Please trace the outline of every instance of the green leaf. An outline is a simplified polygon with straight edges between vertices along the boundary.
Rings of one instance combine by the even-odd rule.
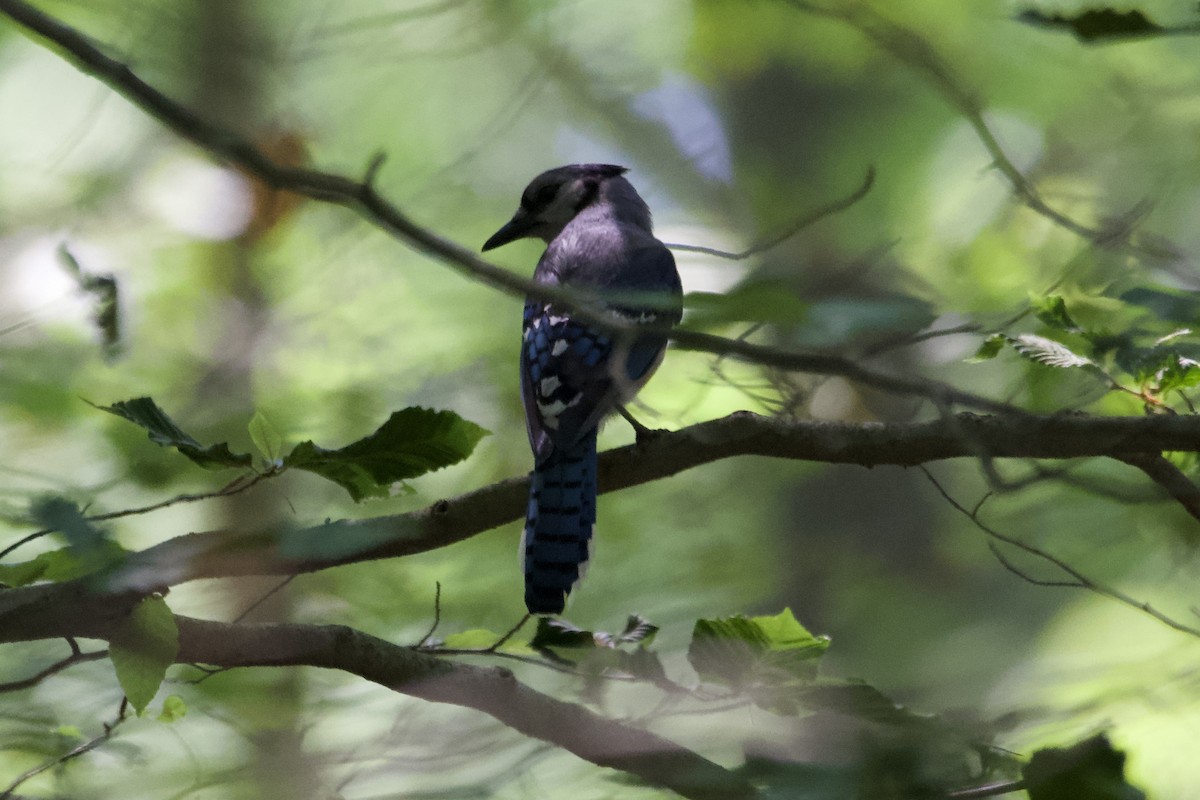
[[[156,694],[168,667],[173,663],[179,649],[177,624],[172,613],[161,596],[146,597],[134,609],[110,640],[110,657],[114,665],[120,685],[133,708],[140,715]]]
[[[830,644],[827,638],[814,636],[797,621],[788,608],[776,615],[747,618],[739,615],[722,619],[701,619],[696,622],[688,652],[689,662],[703,679],[738,687],[753,685],[782,685],[816,678],[819,660]]]
[[[691,310],[687,324],[702,327],[737,321],[754,322],[797,323],[804,319],[808,305],[798,297],[785,282],[777,280],[760,280],[743,283],[725,294],[694,292],[685,297],[685,307]]]
[[[416,406],[396,412],[374,433],[340,449],[325,449],[309,441],[301,442],[284,460],[284,466],[310,471],[336,483],[346,489],[356,502],[369,497],[386,497],[391,484],[416,477],[459,462],[469,456],[478,442],[490,432],[450,411],[437,411]]]
[[[502,634],[484,629],[470,629],[447,636],[441,643],[441,648],[453,650],[485,650],[490,648],[502,638]],[[528,655],[536,655],[536,651],[532,649],[528,643],[511,637],[498,648],[498,652]]]
[[[177,695],[168,695],[164,700],[162,709],[157,718],[158,721],[170,723],[183,718],[187,712],[187,706],[184,700]]]
[[[1145,800],[1145,794],[1126,782],[1124,774],[1125,754],[1113,748],[1107,737],[1101,734],[1090,738],[1064,749],[1045,749],[1036,751],[1023,771],[1025,786],[1031,800]]]
[[[105,540],[100,544],[83,553],[72,546],[42,553],[32,560],[15,564],[0,565],[0,582],[10,586],[24,586],[39,580],[63,582],[107,569],[124,561],[130,552],[110,540]]]
[[[967,363],[978,363],[995,358],[999,353],[1008,343],[1008,337],[1003,334],[993,334],[985,339],[973,356],[967,359]]]
[[[1037,10],[1026,10],[1017,17],[1020,21],[1040,27],[1064,29],[1071,32],[1082,42],[1093,43],[1163,34],[1170,30],[1150,20],[1143,12],[1136,9],[1124,12],[1108,8],[1096,8],[1073,15],[1050,15]]]
[[[261,411],[256,411],[248,427],[248,431],[254,444],[268,462],[275,464],[280,457],[283,439]]]
[[[1044,297],[1031,297],[1031,304],[1037,318],[1046,325],[1055,329],[1070,332],[1077,332],[1081,330],[1079,326],[1067,311],[1065,300],[1059,295],[1049,295]]]
[[[250,454],[234,454],[225,442],[205,447],[178,427],[148,396],[116,403],[109,407],[95,406],[95,407],[123,418],[147,430],[150,439],[159,445],[173,447],[195,463],[207,469],[220,469],[230,467],[251,467],[252,460]]]
[[[1076,353],[1066,346],[1056,341],[1043,337],[1030,334],[1023,334],[1009,340],[1014,349],[1023,356],[1037,363],[1057,368],[1074,368],[1095,365],[1091,359]]]

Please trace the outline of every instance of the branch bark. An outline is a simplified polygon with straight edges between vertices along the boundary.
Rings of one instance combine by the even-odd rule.
[[[749,455],[840,464],[909,466],[958,457],[1064,459],[1103,456],[1127,462],[1157,457],[1164,451],[1200,451],[1200,416],[1093,417],[1081,414],[1010,417],[959,414],[924,423],[877,423],[855,424],[786,420],[739,412],[723,418],[656,435],[647,442],[606,451],[599,460],[599,490],[604,493],[649,483],[716,460]],[[445,547],[522,517],[527,499],[528,479],[511,478],[408,513],[361,520],[338,520],[307,528],[250,532],[227,530],[184,534],[135,554],[103,580],[108,593],[132,592],[140,595],[195,579],[252,575],[285,575],[310,572],[345,564],[405,556]],[[0,641],[9,627],[28,615],[27,603],[39,603],[40,586],[0,591]]]

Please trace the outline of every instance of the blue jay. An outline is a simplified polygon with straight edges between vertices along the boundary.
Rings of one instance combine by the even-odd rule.
[[[520,373],[527,431],[535,462],[521,550],[524,564],[526,606],[531,614],[561,614],[567,595],[585,571],[596,514],[597,428],[603,418],[630,400],[662,361],[666,340],[659,334],[619,340],[573,317],[569,310],[530,296],[525,303]],[[680,320],[681,283],[671,252],[653,236],[650,211],[618,166],[599,164],[561,166],[538,175],[524,191],[517,213],[482,246],[485,251],[527,236],[539,238],[548,243],[532,279],[544,285],[570,287],[602,296],[595,307],[624,322],[674,324]]]

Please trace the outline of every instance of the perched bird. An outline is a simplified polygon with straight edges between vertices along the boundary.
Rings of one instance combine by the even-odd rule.
[[[520,373],[528,436],[535,460],[522,547],[525,576],[525,601],[530,614],[561,614],[566,598],[585,570],[596,512],[597,429],[602,419],[631,399],[659,365],[667,340],[660,334],[618,338],[573,317],[572,311],[531,296],[525,303]],[[527,236],[540,238],[548,244],[532,276],[536,283],[571,288],[600,296],[590,307],[627,322],[676,324],[681,316],[681,283],[671,252],[652,234],[651,215],[646,203],[623,176],[626,168],[601,163],[561,166],[538,175],[524,191],[517,213],[482,246],[485,251]]]

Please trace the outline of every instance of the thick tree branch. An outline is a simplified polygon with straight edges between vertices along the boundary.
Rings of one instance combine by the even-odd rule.
[[[599,490],[604,493],[655,481],[709,462],[746,455],[869,466],[890,464],[908,466],[957,457],[1064,459],[1103,456],[1124,460],[1134,457],[1154,457],[1164,451],[1200,451],[1200,416],[1092,417],[1085,415],[1002,417],[961,414],[925,423],[882,423],[852,424],[786,420],[741,413],[661,434],[646,442],[603,452],[599,464]],[[410,555],[444,547],[520,518],[527,502],[528,482],[524,477],[505,480],[409,513],[359,520],[332,521],[315,527],[278,531],[218,531],[181,535],[129,557],[121,567],[105,577],[105,590],[112,593],[128,591],[140,594],[200,578],[309,572],[344,564]],[[0,591],[0,640],[13,637],[9,628],[30,620],[29,604],[44,602],[39,586]],[[36,625],[30,631],[34,638],[65,635]]]
[[[573,308],[577,316],[626,338],[660,332],[685,349],[724,355],[783,369],[839,376],[892,393],[909,394],[995,413],[1020,413],[1012,406],[934,381],[878,373],[854,361],[840,357],[784,350],[689,330],[656,329],[620,323],[607,314],[588,307],[589,297],[577,291],[538,284],[487,262],[465,248],[422,227],[377,192],[373,180],[383,160],[378,155],[371,160],[361,181],[322,171],[281,166],[270,159],[244,137],[206,121],[143,81],[125,64],[109,56],[79,32],[20,0],[0,0],[0,11],[33,34],[58,46],[67,60],[83,72],[92,75],[183,138],[220,159],[237,166],[275,188],[355,210],[374,225],[463,274],[515,296],[533,295]],[[870,180],[850,200],[870,187]]]
[[[657,735],[598,715],[583,706],[554,699],[519,682],[508,669],[463,664],[401,647],[349,627],[328,625],[223,623],[177,616],[180,646],[177,663],[199,663],[221,667],[308,666],[340,670],[416,698],[471,708],[487,713],[518,732],[554,744],[594,764],[620,770],[697,800],[752,797],[755,789],[738,776],[690,750]],[[57,600],[66,603],[56,614],[42,604],[29,612],[42,623],[50,622],[65,635],[108,640],[138,600],[134,594],[98,598],[84,580],[58,585],[69,591]]]

